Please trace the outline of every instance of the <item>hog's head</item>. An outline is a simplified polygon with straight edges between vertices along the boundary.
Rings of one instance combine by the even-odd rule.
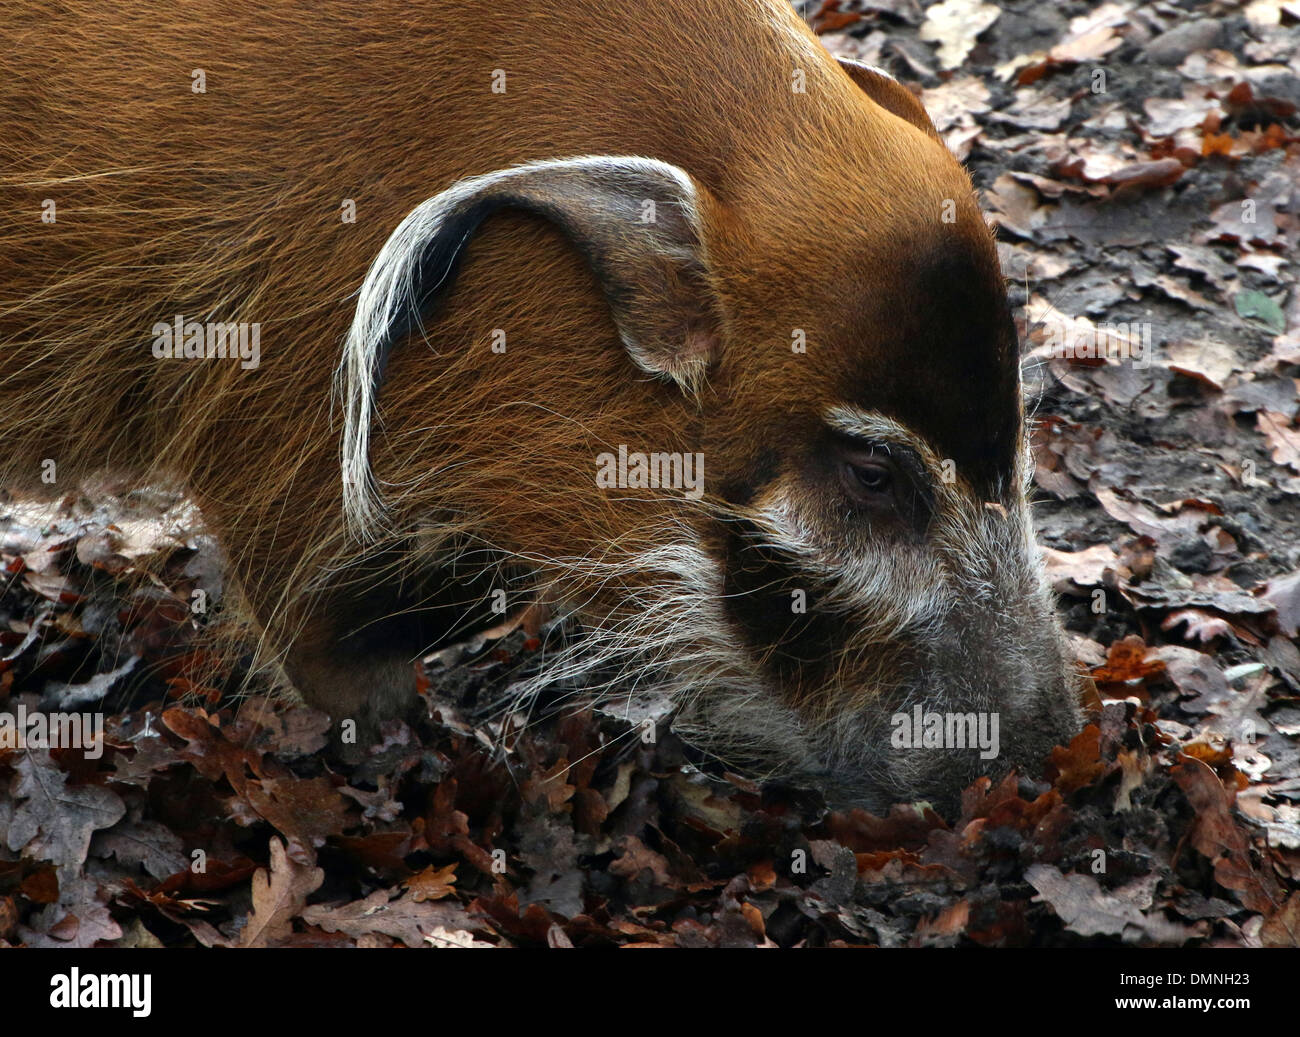
[[[709,183],[682,165],[648,157],[601,155],[529,162],[461,181],[424,202],[395,230],[364,281],[340,376],[346,423],[343,456],[346,507],[358,533],[380,529],[394,511],[463,566],[480,551],[515,588],[579,618],[586,635],[544,667],[543,679],[573,679],[616,696],[651,684],[673,696],[678,729],[750,772],[820,781],[835,800],[880,807],[898,799],[950,804],[975,776],[1036,765],[1079,726],[1078,697],[1034,540],[1017,340],[994,245],[965,175],[908,92],[869,68],[834,68],[828,102],[779,136],[760,128]],[[438,328],[428,299],[448,286],[462,252],[498,210],[521,210],[529,220],[502,226],[473,259],[474,284],[505,284],[491,299],[466,298],[461,323],[504,332],[514,365],[486,375],[487,353],[470,364],[438,348],[441,390],[399,398],[392,408],[423,409],[405,470],[380,480],[401,490],[388,502],[370,469],[370,431],[387,354],[419,318]],[[540,276],[515,252],[559,240],[596,279],[581,305],[549,295],[542,280],[573,274],[549,260]],[[619,340],[573,343],[582,322],[566,314],[539,332],[549,308],[602,312]]]

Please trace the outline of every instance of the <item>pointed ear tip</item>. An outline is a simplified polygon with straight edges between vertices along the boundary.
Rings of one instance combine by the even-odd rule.
[[[884,69],[855,59],[837,55],[836,60],[865,94],[886,110],[918,127],[942,144],[942,138],[933,124],[920,97]]]
[[[716,332],[708,329],[693,329],[687,333],[681,347],[668,355],[659,357],[654,366],[658,374],[671,380],[684,392],[691,395],[698,393],[704,386],[709,369],[718,355],[720,340]]]

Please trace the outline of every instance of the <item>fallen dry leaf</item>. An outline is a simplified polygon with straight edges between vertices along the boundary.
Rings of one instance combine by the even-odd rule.
[[[409,892],[411,897],[417,902],[440,899],[454,892],[456,863],[452,863],[440,869],[430,865],[412,877],[404,881],[403,885]]]
[[[112,791],[96,786],[68,785],[68,775],[53,762],[47,749],[29,749],[24,751],[15,766],[16,775],[11,784],[10,794],[18,804],[8,828],[7,845],[10,850],[19,851],[26,857],[50,861],[59,867],[76,871],[85,860],[94,831],[111,828],[126,814],[126,804]]]
[[[283,842],[273,837],[270,841],[270,870],[258,869],[252,880],[252,897],[253,909],[239,935],[238,945],[242,947],[272,947],[292,935],[292,921],[303,913],[307,897],[322,886],[325,874],[321,868],[303,864],[289,858]]]
[[[920,30],[920,39],[938,44],[938,56],[941,67],[949,69],[958,67],[974,47],[977,37],[991,26],[1001,14],[1001,9],[982,0],[943,0],[927,9],[926,18]]]
[[[1096,878],[1090,875],[1063,874],[1053,866],[1040,863],[1030,866],[1025,873],[1026,880],[1039,892],[1035,899],[1046,901],[1070,930],[1082,936],[1105,935],[1121,936],[1125,942],[1182,945],[1196,930],[1167,920],[1157,912],[1150,912],[1157,876],[1153,875],[1138,879],[1111,893],[1102,890]]]
[[[393,890],[379,889],[362,900],[347,904],[310,906],[303,913],[303,920],[328,932],[342,932],[356,939],[376,933],[390,936],[413,948],[421,947],[427,942],[437,945],[448,938],[447,934],[464,932],[475,928],[471,918],[459,904],[417,900],[410,896],[393,896]],[[456,946],[453,937],[448,943]]]

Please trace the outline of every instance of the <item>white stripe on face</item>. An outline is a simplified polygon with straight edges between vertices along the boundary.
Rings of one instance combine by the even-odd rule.
[[[962,477],[960,469],[951,473],[956,481],[950,482],[945,479],[944,460],[926,439],[896,420],[879,413],[850,404],[839,404],[828,409],[823,417],[829,427],[851,437],[888,444],[892,443],[909,448],[920,457],[928,472],[931,481],[937,490],[955,490],[972,499],[976,497],[974,490]],[[1008,485],[1023,497],[1028,490],[1033,470],[1029,457],[1029,444],[1021,429],[1022,446],[1014,454],[1014,465]]]
[[[853,438],[888,445],[892,444],[908,448],[922,459],[932,481],[937,483],[942,481],[943,473],[942,460],[925,439],[901,423],[880,413],[848,404],[839,404],[828,409],[824,416],[827,425],[836,431]]]

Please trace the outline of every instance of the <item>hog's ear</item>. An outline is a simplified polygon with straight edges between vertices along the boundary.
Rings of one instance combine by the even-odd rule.
[[[645,371],[671,379],[692,393],[699,388],[720,341],[719,311],[707,257],[706,226],[718,203],[678,166],[634,156],[588,156],[526,164],[463,180],[417,206],[392,233],[364,277],[336,380],[343,403],[342,461],[346,518],[352,531],[370,537],[385,512],[368,463],[371,424],[387,358],[393,346],[419,327],[431,304],[452,283],[460,254],[480,223],[493,212],[510,207],[536,213],[555,223],[584,255],[601,283],[622,341],[635,363]]]
[[[887,73],[877,67],[840,56],[837,60],[844,70],[865,93],[880,106],[924,131],[940,143],[944,143],[922,104],[912,92]]]
[[[345,347],[346,374],[372,387],[379,382],[391,347],[416,327],[438,295],[450,285],[462,250],[481,222],[498,209],[513,208],[536,213],[555,223],[586,258],[602,286],[623,343],[636,364],[648,372],[670,378],[689,390],[698,388],[719,342],[717,311],[706,254],[704,213],[715,205],[705,189],[680,168],[660,161],[632,156],[589,156],[526,164],[463,180],[417,206],[397,227],[371,265],[359,293],[355,316]]]

